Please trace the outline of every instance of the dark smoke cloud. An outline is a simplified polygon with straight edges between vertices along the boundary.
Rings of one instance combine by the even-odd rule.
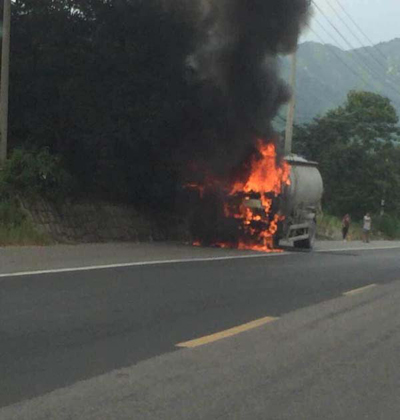
[[[199,100],[205,117],[203,123],[208,124],[209,132],[201,134],[199,138],[189,145],[193,157],[204,161],[211,171],[221,174],[226,174],[242,162],[254,150],[255,140],[259,137],[269,139],[272,134],[271,123],[280,106],[290,98],[289,89],[279,77],[277,63],[277,54],[285,54],[295,50],[301,30],[308,18],[309,0],[203,0],[198,2],[195,9],[191,1],[190,15],[196,12],[197,48],[188,58],[187,65],[193,70],[194,78],[201,87],[199,91]],[[174,5],[182,7],[185,2],[175,1]]]

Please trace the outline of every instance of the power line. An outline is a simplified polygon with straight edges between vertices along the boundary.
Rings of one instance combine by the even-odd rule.
[[[286,123],[286,119],[280,115],[278,114],[276,117],[283,122]]]
[[[381,76],[380,74],[376,72],[373,68],[370,67],[368,62],[365,62],[364,57],[344,36],[339,30],[326,15],[323,11],[314,0],[312,0],[312,2],[317,9],[324,17],[335,31],[343,40],[350,49],[354,51],[352,52],[359,57],[362,61],[364,66],[369,72],[374,74],[376,77],[380,78]],[[394,89],[400,96],[400,92],[397,88],[397,84],[394,88]],[[335,10],[331,5],[330,5],[334,11]],[[386,68],[384,68],[384,69],[386,73]]]
[[[363,82],[365,86],[373,91],[376,91],[376,87],[375,89],[372,85],[371,86],[368,79],[365,79],[363,75],[357,70],[356,70],[341,57],[336,50],[334,46],[331,46],[333,47],[329,49],[332,54],[358,79]],[[308,23],[308,29],[320,40],[322,44],[325,44],[325,42],[318,32],[316,32]],[[311,91],[307,93],[316,99],[318,99]],[[329,32],[325,30],[324,26],[321,25],[321,26],[329,36],[331,36]],[[301,102],[301,98],[299,98],[300,100]],[[317,23],[319,23],[318,20]]]
[[[329,6],[339,18],[341,21],[360,44],[360,45],[364,47],[363,42],[364,41],[361,41],[357,34],[355,34],[351,27],[350,27],[337,11],[328,0],[326,0],[326,2]]]
[[[353,46],[344,36],[331,21],[326,15],[323,11],[314,0],[312,2],[313,4],[317,9],[324,17],[335,31],[342,39],[349,48],[353,50],[355,49]]]
[[[326,0],[326,2],[333,11],[338,17],[342,23],[353,36],[360,44],[365,50],[366,53],[370,55],[373,60],[386,72],[387,70],[385,66],[373,55],[360,38],[347,23],[338,12],[332,5],[328,0]],[[347,14],[343,7],[342,9],[346,14],[347,16]],[[355,22],[352,18],[352,21],[355,25]]]
[[[357,28],[359,31],[371,45],[385,60],[388,61],[388,57],[382,52],[366,34],[362,29],[352,17],[346,10],[340,2],[339,0],[335,0],[335,1],[339,6],[341,9],[352,22]]]
[[[326,15],[323,11],[314,0],[312,0],[313,5],[315,6],[317,10],[321,13],[335,31],[343,40],[353,52],[357,57],[361,58],[360,63],[361,64],[365,67],[365,69],[369,71],[369,73],[374,74],[379,80],[382,76],[369,66],[369,63],[364,61],[364,56],[360,54],[358,50],[354,48],[354,47],[331,21]],[[392,90],[393,89],[400,97],[400,90],[397,90],[397,86],[393,84]],[[387,82],[387,80],[382,80],[382,83]]]
[[[340,46],[338,47],[343,48],[340,44],[340,42],[338,42],[336,37],[326,29],[326,28],[319,20],[315,18],[314,20],[315,24],[316,22],[320,28],[334,41],[335,45]],[[312,29],[311,26],[307,25],[311,30],[315,33]],[[319,39],[321,40],[320,36]],[[323,41],[322,41],[323,43],[325,42]]]
[[[344,61],[340,55],[336,53],[335,49],[331,49],[331,51],[336,57],[344,65],[357,77],[363,79],[364,83],[374,90],[378,89],[372,86],[367,79],[358,72],[358,70],[353,69],[349,64]],[[313,20],[334,42],[335,44],[339,45],[339,48],[342,48],[336,37],[328,31],[324,25],[316,19]],[[310,31],[314,33],[314,34],[321,42],[321,43],[325,44],[324,39],[309,25],[307,25]],[[354,61],[354,57],[351,57],[358,68],[358,63]],[[370,72],[372,71],[367,68]],[[377,76],[380,78],[380,75]],[[400,92],[399,93],[400,96]]]
[[[351,67],[334,49],[331,49],[331,51],[340,62],[356,77],[361,79],[364,83],[366,85],[375,90],[371,85],[370,87],[368,80],[363,77],[365,76],[363,76]],[[320,36],[312,27],[308,25],[308,27],[320,41],[324,44],[324,40]],[[317,23],[319,23],[318,20]]]
[[[346,40],[345,38],[321,9],[314,0],[311,0],[314,5],[346,43],[353,50],[352,53],[360,59],[360,63],[372,74],[376,77],[376,81],[380,82],[384,87],[385,85],[400,96],[400,91],[398,87],[398,80],[395,80],[392,75],[387,74],[387,68],[371,53],[370,49],[366,47],[360,39],[327,0],[327,3],[336,14],[342,22],[362,45],[367,53],[382,69],[384,73],[383,74],[369,65],[367,58],[358,50],[353,47],[351,43]],[[363,34],[362,30],[339,2],[338,0],[335,0],[340,6],[343,11]],[[387,57],[382,53],[381,53],[386,61],[388,61]],[[325,32],[327,32],[325,28],[318,22]],[[367,37],[368,41],[372,43],[372,41]],[[377,48],[376,51],[380,51]]]

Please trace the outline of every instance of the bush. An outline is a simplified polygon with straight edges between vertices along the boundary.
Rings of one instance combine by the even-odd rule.
[[[388,214],[384,214],[384,215],[375,217],[376,222],[374,228],[378,230],[384,234],[384,236],[391,239],[400,238],[400,220],[394,216]]]
[[[52,242],[49,236],[36,230],[33,224],[29,219],[25,219],[20,225],[4,225],[0,224],[0,246],[15,245],[21,246],[22,245],[48,245],[52,243]]]
[[[390,214],[386,214],[382,216],[376,215],[372,217],[372,226],[371,239],[395,239],[400,238],[400,219]],[[342,234],[341,231],[342,230],[341,219],[335,216],[327,214],[322,214],[318,216],[317,231],[319,238],[324,239],[340,239]],[[351,223],[348,235],[348,240],[360,240],[363,238],[362,221],[357,221],[353,220]]]
[[[30,151],[22,149],[15,149],[7,161],[0,175],[0,193],[3,197],[13,197],[20,194],[33,197],[37,195],[52,199],[56,199],[66,195],[72,189],[72,178],[63,168],[61,160],[58,156],[54,156],[46,149],[42,149],[34,151]]]
[[[4,200],[0,202],[0,226],[16,227],[22,225],[26,221],[27,217],[23,212],[18,204],[15,200]]]
[[[317,221],[317,234],[320,239],[335,239],[337,240],[342,238],[342,222],[341,218],[324,213],[318,216]],[[362,240],[362,232],[361,223],[356,221],[352,220],[348,234],[347,240]]]
[[[51,241],[47,234],[37,231],[32,221],[22,209],[16,199],[3,199],[0,203],[0,246],[11,245],[46,245],[51,243]]]

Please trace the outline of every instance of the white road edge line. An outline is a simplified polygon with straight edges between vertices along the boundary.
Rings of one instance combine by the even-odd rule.
[[[298,253],[282,252],[274,252],[270,253],[266,253],[243,255],[236,255],[217,257],[209,257],[165,260],[144,261],[125,263],[120,263],[104,265],[88,266],[65,268],[52,269],[5,273],[0,274],[0,278],[30,276],[48,274],[53,274],[75,272],[83,271],[102,270],[116,268],[123,268],[143,266],[159,265],[181,263],[206,262],[230,260],[242,259],[261,258],[283,256],[298,255]],[[342,252],[347,251],[362,251],[375,250],[400,249],[400,246],[393,246],[391,247],[351,248],[353,249],[345,248],[330,250],[315,250],[314,253]]]
[[[351,290],[342,294],[345,296],[349,296],[361,293],[367,290],[377,287],[377,284],[374,283],[363,287]]]
[[[208,262],[213,261],[234,260],[239,259],[262,258],[289,255],[291,254],[284,252],[277,252],[275,253],[270,253],[242,255],[237,255],[218,257],[209,257],[195,258],[147,261],[143,261],[127,263],[113,264],[92,266],[88,266],[65,268],[42,270],[18,272],[0,274],[0,278],[11,277],[29,276],[33,275],[50,274],[97,270],[103,270],[107,269],[118,268],[142,266],[159,265],[179,263]]]
[[[350,248],[344,248],[325,250],[316,250],[313,252],[321,253],[342,252],[349,251],[347,252],[356,251],[364,251],[379,250],[383,250],[400,249],[400,245],[396,245],[392,246],[387,246],[381,247],[383,246],[372,247],[364,248],[366,247]]]

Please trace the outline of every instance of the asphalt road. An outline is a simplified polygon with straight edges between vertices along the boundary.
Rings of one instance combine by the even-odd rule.
[[[291,254],[262,258],[249,258],[150,265],[8,277],[0,277],[0,407],[0,419],[129,419],[233,419],[398,419],[400,411],[400,249]],[[262,326],[206,345],[187,349],[176,346],[253,321],[269,317]]]

